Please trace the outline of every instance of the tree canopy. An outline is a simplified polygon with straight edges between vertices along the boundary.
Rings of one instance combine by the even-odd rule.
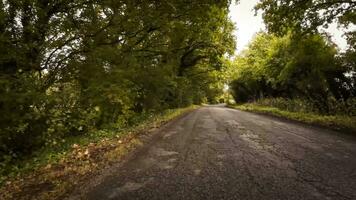
[[[315,106],[319,113],[326,114],[332,114],[330,108],[334,102],[352,102],[356,94],[355,82],[356,44],[356,33],[353,29],[356,21],[356,2],[352,0],[276,0],[261,0],[255,7],[255,12],[261,12],[267,31],[257,34],[246,50],[237,57],[234,63],[236,70],[235,77],[231,83],[232,92],[236,101],[243,102],[256,100],[266,97],[281,97],[291,99],[305,99]],[[345,34],[348,45],[342,52],[331,40],[329,34],[323,29],[334,23],[346,30]],[[345,103],[344,108],[349,104]]]
[[[220,1],[206,0],[189,2],[173,0],[153,1],[107,0],[102,1],[92,0],[6,0],[0,2],[0,98],[0,155],[25,154],[45,144],[51,145],[65,137],[78,134],[84,134],[87,130],[104,126],[111,123],[129,124],[133,117],[141,113],[152,112],[215,100],[221,93],[219,82],[226,55],[233,54],[235,47],[234,38],[232,32],[234,28],[228,17],[229,1]]]
[[[298,0],[262,0],[257,4],[256,9],[263,11],[263,18],[267,27],[270,32],[279,33],[286,33],[290,28],[294,28],[297,31],[303,31],[307,30],[316,32],[318,27],[322,26],[326,27],[334,22],[345,27],[355,25],[356,21],[356,2],[352,0],[306,0],[302,1]]]
[[[326,104],[330,95],[339,99],[346,99],[355,96],[354,82],[346,73],[350,73],[349,69],[340,63],[336,47],[324,37],[318,34],[312,34],[296,39],[291,32],[282,37],[262,32],[257,34],[246,50],[239,56],[235,59],[236,72],[234,81],[232,83],[232,91],[236,101],[240,102],[244,102],[266,97],[306,98],[312,101],[316,101],[319,106],[321,111],[328,112]]]

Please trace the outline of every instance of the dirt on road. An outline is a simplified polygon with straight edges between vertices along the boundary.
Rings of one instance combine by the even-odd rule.
[[[192,112],[168,124],[157,131],[149,142],[137,151],[124,163],[114,166],[100,177],[85,187],[77,188],[68,199],[88,199],[92,200],[117,199],[127,200],[136,199],[160,199],[164,200],[177,199],[284,199],[356,199],[356,137],[324,129],[286,121],[275,118],[240,111],[218,106],[207,106]]]

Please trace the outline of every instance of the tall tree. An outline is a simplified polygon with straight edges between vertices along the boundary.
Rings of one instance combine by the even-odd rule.
[[[0,109],[3,114],[0,118],[0,155],[12,151],[26,153],[39,146],[69,135],[80,134],[91,128],[118,122],[122,124],[128,123],[134,116],[144,112],[153,112],[168,108],[178,107],[201,102],[208,96],[214,96],[218,86],[215,82],[223,63],[223,59],[226,54],[232,54],[234,47],[233,26],[228,17],[229,1],[202,0],[188,3],[184,1],[176,0],[133,1],[127,0],[7,0],[0,2],[0,98]]]

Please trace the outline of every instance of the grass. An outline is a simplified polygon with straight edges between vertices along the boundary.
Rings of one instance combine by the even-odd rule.
[[[257,105],[253,103],[245,103],[247,104],[235,105],[229,105],[229,107],[237,109],[244,111],[266,114],[279,117],[297,121],[313,125],[323,126],[329,128],[336,130],[340,130],[349,133],[356,134],[356,117],[337,115],[320,115],[312,113],[298,112],[294,112],[282,110],[278,108],[272,107],[267,106]]]
[[[197,105],[186,108],[167,110],[159,114],[145,116],[138,120],[136,124],[119,130],[115,129],[95,130],[89,132],[85,135],[75,137],[67,138],[57,145],[41,149],[25,159],[20,159],[15,162],[7,163],[0,163],[0,199],[6,200],[7,199],[60,199],[75,186],[89,178],[103,168],[113,163],[119,162],[126,154],[142,144],[138,136],[140,133],[149,132],[157,128],[166,122],[171,120],[189,111],[197,108]]]

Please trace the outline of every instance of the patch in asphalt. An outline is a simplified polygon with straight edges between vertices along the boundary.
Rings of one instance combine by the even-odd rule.
[[[154,155],[159,156],[170,156],[179,154],[178,152],[172,151],[168,151],[162,148],[152,148],[151,151]]]
[[[108,196],[109,199],[115,199],[120,193],[131,192],[138,190],[148,184],[148,183],[153,181],[153,178],[150,178],[150,179],[142,183],[132,182],[127,182],[122,186],[117,188],[111,192]]]

